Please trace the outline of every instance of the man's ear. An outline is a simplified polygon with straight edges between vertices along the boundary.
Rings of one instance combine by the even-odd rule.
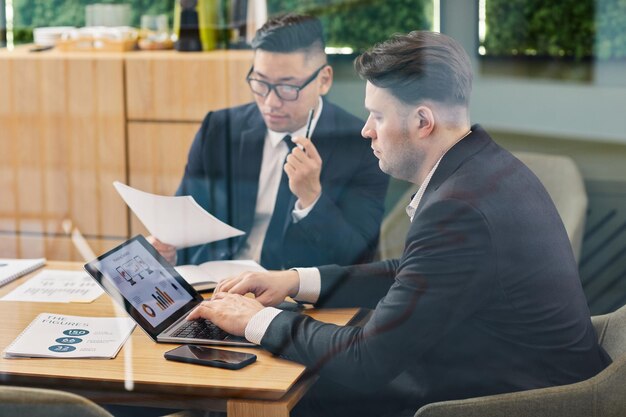
[[[418,138],[425,138],[429,136],[433,130],[435,126],[435,119],[434,114],[431,108],[425,105],[421,105],[414,110],[415,119],[415,123],[417,124],[418,134]]]
[[[327,94],[331,87],[333,82],[333,68],[329,65],[325,66],[320,72],[319,77],[320,82],[319,87],[319,93],[322,97]]]

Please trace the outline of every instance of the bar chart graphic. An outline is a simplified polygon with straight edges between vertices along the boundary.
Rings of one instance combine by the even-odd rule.
[[[174,304],[174,300],[171,298],[167,292],[162,290],[157,287],[154,287],[156,292],[150,295],[155,299],[157,305],[162,311],[166,309],[170,306]]]

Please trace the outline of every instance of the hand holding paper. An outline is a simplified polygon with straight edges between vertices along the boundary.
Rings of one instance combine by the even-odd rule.
[[[207,212],[190,196],[160,196],[138,190],[116,181],[113,184],[118,192],[127,204],[152,235],[162,242],[181,248],[198,245],[242,235],[245,233],[224,223]]]
[[[177,249],[175,246],[166,244],[162,242],[153,236],[151,235],[146,237],[146,239],[171,265],[176,265],[177,257]]]

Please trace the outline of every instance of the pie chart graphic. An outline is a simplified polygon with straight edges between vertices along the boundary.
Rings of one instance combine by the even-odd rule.
[[[155,312],[151,307],[146,304],[142,304],[142,308],[145,313],[149,316],[153,318],[156,316]]]

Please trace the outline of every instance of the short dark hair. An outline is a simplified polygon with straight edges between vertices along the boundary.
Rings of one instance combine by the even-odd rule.
[[[443,103],[468,106],[473,78],[470,59],[464,49],[453,39],[440,33],[424,31],[413,31],[406,35],[393,35],[390,39],[375,46],[355,59],[355,68],[360,77],[378,87],[388,89],[394,97],[407,104],[416,104],[425,99]]]
[[[287,53],[299,51],[311,52],[318,51],[324,53],[325,44],[322,25],[319,19],[306,15],[301,15],[289,13],[277,16],[270,19],[257,31],[255,36],[251,43],[252,48],[272,52]]]

